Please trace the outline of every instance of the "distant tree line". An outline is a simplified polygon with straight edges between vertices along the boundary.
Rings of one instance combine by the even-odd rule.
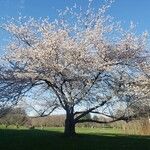
[[[25,110],[24,110],[20,108],[14,108],[10,110],[9,111],[7,114],[0,118],[0,124],[5,126],[6,128],[11,125],[16,126],[16,128],[19,128],[21,126],[30,126],[31,124],[29,117],[27,116]]]
[[[6,128],[10,126],[16,126],[14,127],[19,128],[20,126],[29,127],[27,128],[36,127],[42,127],[40,128],[48,127],[64,127],[65,125],[65,115],[52,115],[44,117],[30,117],[26,114],[25,110],[22,109],[18,107],[19,108],[12,108],[7,114],[0,118],[0,125],[4,125]],[[98,127],[102,126],[102,125],[94,123],[82,123],[77,125],[79,126],[77,127]],[[105,118],[96,116],[92,116],[89,114],[88,114],[83,118],[86,119],[92,119],[92,118],[96,120],[105,120]]]

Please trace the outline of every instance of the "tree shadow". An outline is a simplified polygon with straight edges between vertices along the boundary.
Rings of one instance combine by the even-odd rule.
[[[36,130],[38,129],[30,130],[25,130],[5,129],[0,129],[0,150],[150,150],[150,136],[138,136],[130,135],[101,133],[102,134],[77,134],[76,136],[72,137],[69,138],[64,136],[63,133],[54,131],[42,130]]]

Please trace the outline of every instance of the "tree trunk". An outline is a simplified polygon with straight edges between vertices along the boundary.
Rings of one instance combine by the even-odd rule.
[[[70,136],[70,137],[75,135],[76,134],[75,131],[75,124],[74,117],[73,113],[66,113],[65,127],[64,133],[66,136]]]

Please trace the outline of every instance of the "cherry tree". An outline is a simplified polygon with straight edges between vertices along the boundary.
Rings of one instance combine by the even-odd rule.
[[[55,21],[50,21],[49,18],[36,20],[33,18],[22,18],[17,21],[13,19],[7,23],[2,25],[2,28],[10,34],[11,38],[5,49],[5,55],[1,57],[0,74],[0,104],[9,106],[16,105],[18,101],[29,94],[42,90],[40,97],[47,95],[46,108],[44,111],[40,111],[40,116],[49,115],[51,112],[60,108],[64,109],[66,113],[65,128],[65,135],[75,135],[75,125],[78,123],[88,122],[107,123],[122,120],[128,121],[136,117],[139,111],[135,111],[134,106],[143,107],[145,101],[149,100],[148,95],[149,92],[143,92],[148,90],[149,76],[149,53],[147,43],[147,33],[137,34],[136,35],[135,28],[132,23],[128,30],[124,30],[119,23],[115,22],[113,18],[106,14],[106,10],[110,7],[111,2],[101,7],[97,10],[92,9],[90,2],[86,12],[76,6],[72,8],[66,8],[66,10],[59,13],[59,17]],[[85,119],[85,115],[93,113],[107,117],[105,121],[103,120]],[[139,84],[143,84],[147,81],[146,88],[144,88]],[[119,115],[115,113],[121,109],[122,111]],[[78,11],[73,10],[78,8]]]

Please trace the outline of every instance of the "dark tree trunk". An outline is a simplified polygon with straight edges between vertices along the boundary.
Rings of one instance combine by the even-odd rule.
[[[66,115],[65,125],[65,129],[64,132],[66,136],[70,136],[70,137],[75,135],[76,134],[75,131],[75,122],[73,113],[71,113],[67,112]]]

